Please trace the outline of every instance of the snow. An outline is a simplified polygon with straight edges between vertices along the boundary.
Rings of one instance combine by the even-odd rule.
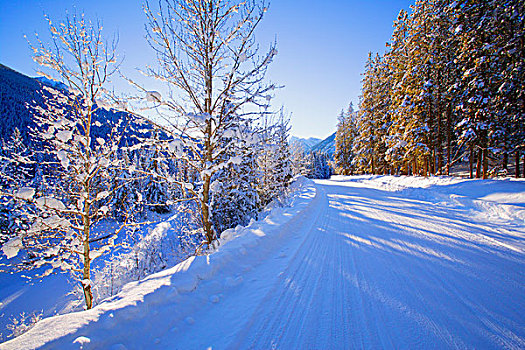
[[[42,207],[45,207],[58,210],[65,210],[65,206],[61,201],[49,196],[41,196],[43,197],[39,197],[36,201],[36,204]]]
[[[243,160],[243,157],[239,156],[235,156],[230,159],[230,161],[231,163],[237,165],[241,164]]]
[[[73,341],[74,344],[77,343],[79,344],[81,349],[83,349],[85,345],[89,344],[90,343],[90,339],[86,337],[82,336],[81,336],[77,338]]]
[[[64,130],[56,133],[56,138],[63,143],[65,143],[69,141],[72,137],[73,135],[73,131],[71,130]]]
[[[23,187],[19,189],[15,194],[16,197],[26,200],[28,200],[32,199],[35,193],[35,189],[30,187]]]
[[[109,211],[109,207],[106,205],[102,206],[99,210],[102,214],[102,215],[106,215]]]
[[[244,51],[239,57],[239,62],[242,62],[240,63],[247,61],[248,57],[246,53]]]
[[[22,242],[20,238],[18,237],[13,237],[2,246],[2,250],[5,255],[6,255],[7,259],[10,259],[16,256],[21,248],[22,248]]]
[[[102,191],[98,193],[96,197],[96,201],[101,200],[109,196],[110,194],[110,192],[108,191]]]
[[[67,156],[67,152],[64,150],[59,150],[57,153],[57,157],[60,161],[62,166],[66,169],[68,169],[69,165],[70,164],[69,159]]]
[[[523,292],[525,259],[525,182],[514,180],[469,180],[441,177],[340,176],[314,182],[302,178],[294,184],[295,191],[289,208],[277,208],[258,221],[226,231],[216,252],[208,256],[194,256],[171,268],[125,286],[121,293],[90,310],[44,319],[26,334],[0,345],[0,349],[78,348],[81,336],[84,348],[189,348],[283,348],[475,348],[492,349],[525,347],[525,296]]]
[[[183,141],[179,139],[174,139],[168,144],[168,148],[170,152],[175,152],[183,148]]]
[[[210,185],[210,191],[211,193],[215,193],[219,192],[222,188],[221,182],[218,180],[214,180]]]
[[[160,93],[156,91],[147,91],[146,94],[146,100],[149,102],[159,103],[162,102],[162,98]]]
[[[187,116],[188,119],[192,121],[196,124],[199,125],[203,125],[210,117],[210,115],[206,113],[189,113]]]

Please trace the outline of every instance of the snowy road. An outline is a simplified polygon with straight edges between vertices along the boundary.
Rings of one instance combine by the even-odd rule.
[[[394,178],[340,177],[332,180],[316,181],[316,196],[308,209],[285,227],[287,231],[272,249],[260,256],[247,254],[245,259],[232,261],[236,271],[201,281],[194,292],[178,296],[168,303],[169,294],[161,301],[140,307],[148,316],[134,317],[115,317],[116,326],[109,325],[104,314],[97,322],[80,328],[72,335],[47,343],[50,347],[69,344],[81,334],[91,340],[84,347],[122,348],[211,349],[366,349],[501,348],[525,349],[525,223],[524,182],[504,183],[459,182],[428,184],[421,180],[403,184]],[[418,188],[418,181],[425,184],[426,188]],[[515,192],[506,195],[508,188]]]
[[[428,202],[406,198],[381,190],[366,187],[360,182],[318,181],[318,193],[322,199],[315,223],[306,234],[304,241],[236,338],[233,348],[269,349],[273,347],[285,349],[403,348],[525,348],[525,304],[523,226],[516,230],[469,220],[466,210],[448,208]]]
[[[231,308],[222,308],[212,317],[219,325],[210,327],[195,344],[202,327],[198,327],[198,332],[189,332],[187,340],[192,345],[206,345],[207,334],[223,327],[225,334],[235,333],[230,344],[209,343],[213,348],[272,349],[419,348],[525,348],[525,264],[523,226],[507,227],[469,219],[469,207],[454,208],[414,199],[382,189],[374,189],[359,181],[317,181],[319,201],[314,222],[304,234],[304,240],[295,250],[284,268],[273,271],[278,277],[264,290],[265,296],[253,309],[235,310],[246,305],[244,292],[229,295]],[[220,326],[222,312],[244,315],[245,324],[235,329]],[[264,274],[256,270],[250,274],[256,279]],[[268,274],[268,265],[261,268]]]

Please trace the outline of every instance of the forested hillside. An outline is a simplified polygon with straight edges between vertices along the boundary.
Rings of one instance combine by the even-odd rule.
[[[351,109],[340,118],[337,133],[337,167],[341,173],[422,174],[450,174],[452,167],[464,162],[471,177],[484,177],[514,173],[516,178],[525,173],[525,161],[519,166],[525,147],[525,87],[524,2],[516,0],[499,1],[491,0],[470,1],[431,0],[416,2],[409,12],[402,10],[394,24],[393,34],[383,55],[370,53],[365,68],[358,114]]]
[[[10,137],[15,127],[24,131],[22,135],[25,142],[29,141],[29,134],[25,131],[32,127],[36,126],[31,115],[31,110],[28,105],[29,102],[38,105],[43,105],[42,90],[43,83],[19,73],[1,64],[0,65],[0,117],[2,122],[0,124],[0,138],[5,139]]]

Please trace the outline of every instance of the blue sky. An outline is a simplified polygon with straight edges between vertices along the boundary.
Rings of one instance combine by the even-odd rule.
[[[275,108],[283,104],[292,117],[292,134],[301,137],[326,137],[335,131],[337,116],[351,101],[357,106],[360,90],[361,75],[368,52],[382,52],[392,32],[392,24],[400,9],[408,9],[413,0],[273,0],[265,18],[255,36],[263,49],[276,38],[279,53],[268,72],[268,78],[275,83],[286,87],[277,92],[274,102]],[[135,75],[135,68],[142,68],[153,61],[154,57],[144,39],[144,26],[145,18],[141,7],[143,1],[121,0],[0,0],[0,63],[33,77],[38,66],[32,61],[25,34],[31,39],[36,31],[44,40],[47,29],[43,16],[45,12],[53,19],[60,20],[68,10],[84,11],[89,18],[97,17],[103,21],[105,34],[119,31],[119,54],[124,57],[123,70]]]

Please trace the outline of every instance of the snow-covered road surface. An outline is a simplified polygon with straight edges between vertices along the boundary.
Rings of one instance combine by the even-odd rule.
[[[318,181],[318,193],[322,198],[315,223],[306,235],[303,243],[238,335],[233,348],[279,349],[408,348],[525,348],[524,230],[522,225],[515,228],[470,220],[468,211],[404,197],[379,189],[370,188],[357,181]]]
[[[209,265],[225,260],[213,273],[203,274],[186,290],[179,287],[184,276],[173,277],[190,269],[166,270],[149,281],[161,281],[138,302],[119,304],[138,292],[131,287],[122,296],[91,311],[77,314],[78,324],[66,326],[67,318],[59,317],[42,322],[27,334],[0,347],[6,349],[44,345],[50,348],[82,348],[237,349],[392,349],[475,348],[482,349],[525,349],[525,181],[464,181],[457,179],[429,179],[382,177],[336,177],[331,180],[317,181],[315,198],[298,209],[268,219],[250,231],[262,239],[241,247],[242,236],[224,245],[224,251],[242,251],[221,260],[221,250],[210,257]],[[147,281],[134,287],[146,289]],[[54,337],[48,327],[59,329]]]

